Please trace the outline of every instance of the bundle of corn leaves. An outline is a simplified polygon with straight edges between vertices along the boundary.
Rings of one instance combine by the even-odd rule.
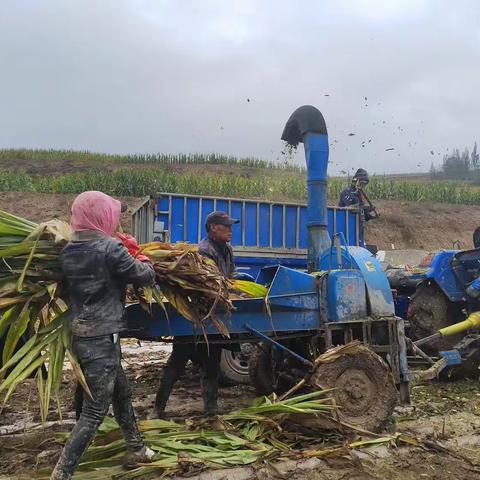
[[[178,243],[174,244],[155,242],[142,246],[142,252],[152,260],[156,274],[157,283],[160,288],[144,289],[147,304],[152,297],[162,306],[162,294],[176,310],[197,326],[205,333],[206,322],[211,321],[220,334],[228,337],[229,333],[222,321],[218,317],[216,312],[220,308],[228,313],[232,310],[231,293],[235,291],[239,291],[251,296],[265,297],[267,292],[266,288],[255,283],[238,280],[231,280],[221,275],[215,262],[210,259],[199,254],[197,247],[187,243]]]
[[[0,211],[0,339],[4,339],[0,376],[0,394],[4,393],[4,404],[8,400],[15,388],[28,377],[36,375],[40,398],[40,415],[45,421],[52,396],[58,399],[58,394],[65,355],[67,356],[79,381],[88,393],[88,387],[78,364],[70,351],[71,335],[67,319],[68,305],[61,292],[61,272],[58,255],[71,236],[71,230],[68,224],[59,220],[38,224]],[[215,263],[199,255],[196,247],[186,244],[170,244],[152,243],[144,246],[144,253],[151,257],[161,286],[143,290],[143,297],[150,301],[155,300],[161,304],[165,298],[186,318],[205,330],[205,322],[211,320],[221,334],[228,336],[228,331],[215,314],[217,308],[221,307],[228,312],[232,307],[229,290],[238,290],[255,295],[266,296],[264,287],[226,280],[220,273]]]
[[[0,338],[4,337],[0,375],[0,393],[5,392],[4,403],[8,400],[15,388],[32,374],[36,374],[38,384],[40,411],[43,421],[45,421],[52,395],[58,399],[58,392],[65,355],[67,355],[79,380],[88,392],[88,387],[78,364],[69,350],[71,336],[66,319],[67,305],[59,294],[59,284],[61,277],[58,258],[61,250],[71,235],[70,226],[57,220],[39,225],[0,211]],[[24,345],[15,350],[23,336]],[[45,363],[49,366],[46,374]]]

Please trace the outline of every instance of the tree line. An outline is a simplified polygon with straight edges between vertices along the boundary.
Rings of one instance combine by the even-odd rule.
[[[441,165],[437,167],[432,163],[430,170],[430,178],[439,180],[443,179],[464,180],[472,180],[475,182],[480,182],[480,156],[477,150],[477,142],[475,142],[471,151],[466,147],[462,152],[457,148],[453,149],[451,153],[445,154]]]

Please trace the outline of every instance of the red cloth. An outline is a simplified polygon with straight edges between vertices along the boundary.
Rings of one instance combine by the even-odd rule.
[[[85,231],[90,230],[102,232],[108,236],[112,236],[117,228],[120,220],[121,206],[121,202],[99,191],[88,191],[82,193],[76,197],[72,205],[71,225],[74,231]]]
[[[117,233],[117,237],[123,244],[128,250],[131,255],[136,259],[140,261],[151,261],[144,253],[139,253],[141,249],[137,241],[133,236],[126,234],[121,233]]]

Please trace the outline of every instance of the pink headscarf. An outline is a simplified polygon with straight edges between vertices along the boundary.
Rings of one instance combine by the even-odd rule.
[[[99,231],[109,236],[113,236],[114,233],[119,224],[121,211],[121,202],[99,191],[88,191],[82,193],[76,197],[72,205],[71,225],[74,231],[83,231],[90,230]]]

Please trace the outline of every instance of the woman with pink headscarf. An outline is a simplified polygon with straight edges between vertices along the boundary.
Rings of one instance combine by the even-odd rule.
[[[77,196],[72,206],[71,226],[74,232],[71,240],[63,250],[60,259],[66,287],[70,299],[71,327],[73,335],[72,348],[81,366],[92,396],[86,394],[79,418],[51,476],[53,480],[69,480],[82,455],[91,443],[111,404],[113,404],[114,415],[124,435],[128,452],[124,464],[128,468],[135,468],[138,464],[153,460],[154,452],[145,446],[136,424],[128,381],[122,368],[119,333],[125,330],[124,309],[127,284],[131,283],[138,287],[153,284],[155,275],[153,267],[144,255],[141,262],[132,256],[122,243],[113,237],[119,225],[122,203],[101,192],[89,191]]]

